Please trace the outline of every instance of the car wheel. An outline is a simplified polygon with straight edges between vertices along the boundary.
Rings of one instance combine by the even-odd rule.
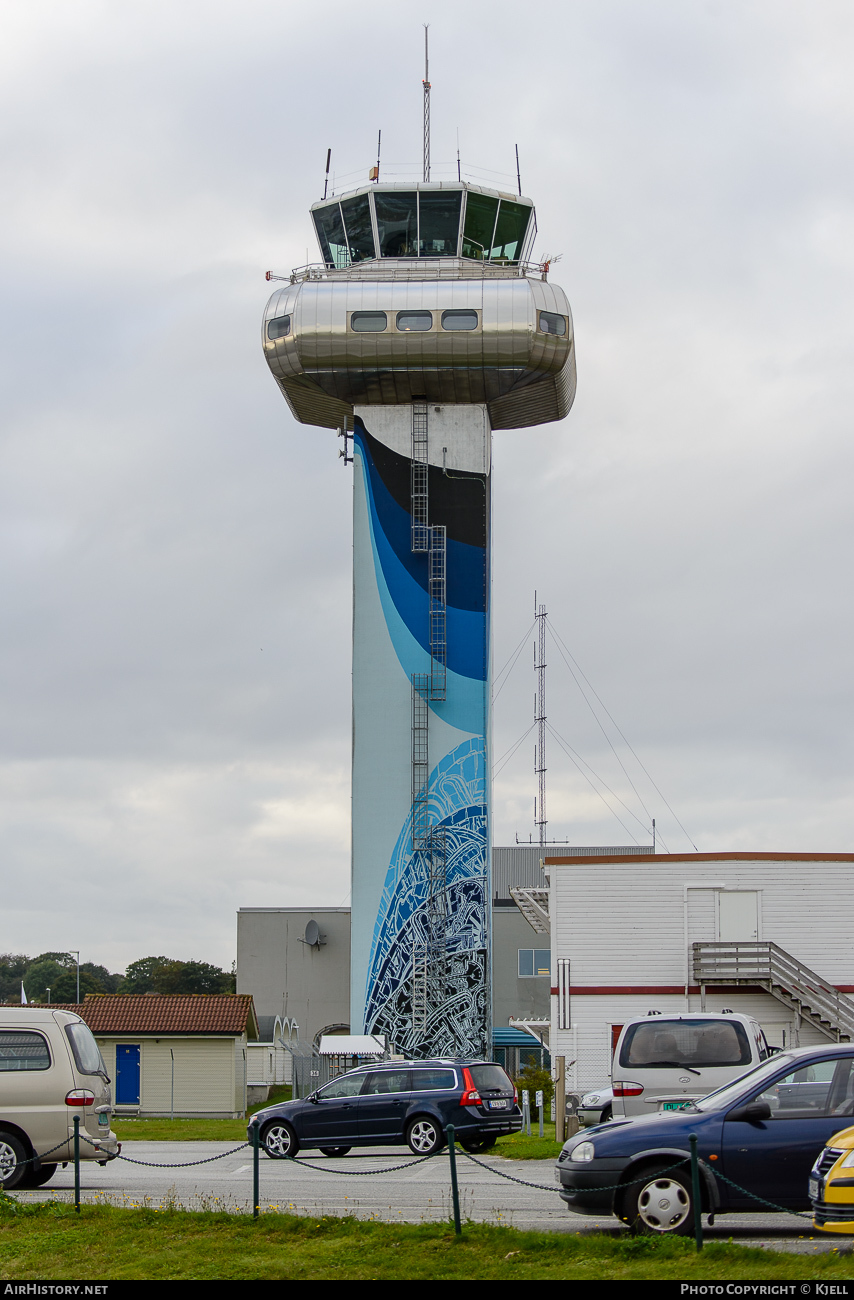
[[[600,1113],[599,1122],[602,1123],[610,1122],[613,1117],[613,1111],[612,1104],[609,1104],[604,1107]]]
[[[691,1235],[694,1230],[694,1212],[693,1197],[689,1177],[678,1170],[648,1169],[648,1170],[628,1188],[624,1199],[621,1217],[635,1235]]]
[[[293,1129],[286,1123],[282,1121],[273,1121],[265,1127],[261,1134],[261,1141],[269,1157],[276,1159],[282,1159],[296,1156],[299,1149],[299,1142]]]
[[[18,1138],[6,1132],[1,1132],[0,1137],[0,1189],[8,1191],[21,1184],[31,1167],[26,1162],[27,1154],[23,1145]]]
[[[444,1144],[444,1135],[438,1123],[430,1117],[422,1116],[412,1121],[407,1130],[406,1139],[411,1151],[415,1154],[421,1156],[431,1155],[440,1149]]]
[[[459,1145],[467,1152],[471,1154],[478,1154],[492,1149],[495,1145],[497,1139],[496,1136],[483,1136],[481,1137],[468,1137],[459,1139]]]
[[[53,1176],[57,1168],[57,1164],[43,1164],[36,1170],[27,1165],[26,1170],[18,1186],[29,1189],[40,1187],[47,1183]]]
[[[352,1149],[348,1146],[338,1146],[336,1147],[324,1147],[320,1148],[321,1152],[327,1156],[332,1157],[343,1157]]]

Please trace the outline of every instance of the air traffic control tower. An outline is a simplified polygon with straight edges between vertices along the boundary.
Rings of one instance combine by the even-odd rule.
[[[351,1031],[385,1033],[397,1051],[414,1057],[492,1054],[490,994],[491,553],[490,512],[492,431],[525,428],[564,418],[573,403],[576,381],[572,323],[566,295],[547,280],[547,267],[528,264],[536,226],[531,200],[462,183],[372,184],[311,208],[323,264],[300,269],[269,299],[262,340],[267,362],[298,422],[351,432],[354,466]]]

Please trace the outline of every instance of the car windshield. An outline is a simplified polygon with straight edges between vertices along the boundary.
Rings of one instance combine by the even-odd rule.
[[[791,1054],[780,1053],[742,1075],[737,1079],[697,1100],[693,1104],[692,1109],[703,1111],[715,1110],[725,1107],[742,1094],[747,1084],[758,1084],[781,1071],[786,1074],[785,1066],[796,1059]]]

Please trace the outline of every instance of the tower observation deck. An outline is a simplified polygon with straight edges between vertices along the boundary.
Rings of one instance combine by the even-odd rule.
[[[353,431],[354,509],[351,1031],[385,1033],[398,1050],[414,1056],[490,1054],[490,773],[491,769],[490,512],[492,430],[529,427],[564,418],[573,403],[576,379],[572,321],[565,294],[547,280],[547,268],[527,262],[536,229],[531,200],[461,183],[371,185],[311,207],[323,262],[295,270],[267,303],[262,336],[266,360],[293,414],[301,423]]]

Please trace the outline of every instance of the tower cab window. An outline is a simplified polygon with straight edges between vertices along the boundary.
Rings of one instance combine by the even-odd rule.
[[[382,332],[388,327],[387,313],[380,311],[362,311],[352,313],[350,320],[350,328],[356,332]]]
[[[423,332],[428,331],[432,328],[433,320],[432,313],[428,311],[421,311],[411,310],[409,311],[402,311],[397,314],[396,322],[398,331],[405,332]]]
[[[274,341],[278,339],[286,337],[290,332],[291,328],[291,319],[289,315],[285,315],[270,320],[267,325],[267,336],[269,340]]]
[[[459,309],[443,311],[441,321],[443,330],[462,330],[466,331],[478,329],[478,316],[476,310]]]
[[[557,336],[565,336],[567,333],[567,321],[565,316],[559,314],[542,311],[539,314],[539,330],[545,333]]]

